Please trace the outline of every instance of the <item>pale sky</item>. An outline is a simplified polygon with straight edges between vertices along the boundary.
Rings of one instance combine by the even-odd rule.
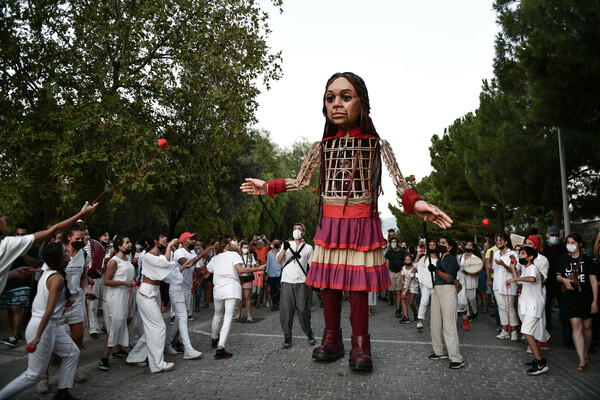
[[[431,173],[429,149],[432,134],[440,134],[458,118],[478,107],[482,81],[493,77],[494,38],[498,30],[491,1],[483,0],[352,0],[287,0],[283,6],[283,15],[271,6],[265,8],[270,14],[269,27],[273,30],[267,42],[273,50],[281,50],[283,58],[283,79],[271,83],[271,91],[265,91],[258,97],[257,128],[269,131],[273,140],[283,147],[291,145],[297,138],[303,137],[312,142],[320,139],[323,132],[322,98],[327,80],[333,73],[349,71],[360,75],[368,87],[371,106],[371,117],[380,136],[390,142],[403,175],[414,174],[418,180]],[[378,200],[382,218],[392,217],[387,203],[397,204],[395,188],[385,169],[383,183],[384,195]]]

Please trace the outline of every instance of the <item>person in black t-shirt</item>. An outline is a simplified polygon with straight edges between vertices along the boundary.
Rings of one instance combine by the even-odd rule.
[[[580,250],[582,243],[581,235],[572,232],[567,238],[567,246],[568,255],[564,254],[560,256],[558,260],[557,281],[564,285],[568,291],[564,295],[567,308],[567,312],[573,332],[573,340],[579,359],[577,371],[582,372],[590,361],[589,354],[589,348],[592,336],[592,315],[598,313],[598,286],[596,266],[593,260]]]

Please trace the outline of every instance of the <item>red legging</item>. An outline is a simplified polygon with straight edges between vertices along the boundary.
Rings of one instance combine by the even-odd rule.
[[[356,336],[368,335],[368,293],[364,291],[350,291],[349,299],[351,308],[350,317],[350,321],[352,329],[352,334]],[[342,290],[326,289],[322,291],[325,326],[327,330],[336,330],[340,328],[341,322],[341,316]]]

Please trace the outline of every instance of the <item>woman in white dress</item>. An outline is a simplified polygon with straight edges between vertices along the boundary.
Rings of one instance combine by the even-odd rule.
[[[103,283],[106,288],[106,311],[108,315],[106,319],[107,333],[104,348],[103,355],[99,363],[99,369],[103,371],[109,371],[109,363],[108,358],[113,347],[118,346],[113,353],[113,357],[126,357],[127,353],[120,346],[126,346],[129,342],[129,335],[127,326],[130,308],[129,306],[135,283],[135,269],[132,263],[128,259],[127,255],[131,252],[132,246],[129,238],[117,235],[113,240],[113,244],[116,254],[109,262],[105,273]]]
[[[80,352],[78,347],[61,327],[60,322],[65,311],[69,292],[66,288],[66,284],[64,267],[72,257],[66,247],[59,243],[51,243],[44,247],[42,257],[45,263],[42,268],[43,273],[38,283],[38,291],[32,305],[32,315],[25,332],[25,336],[28,343],[28,366],[27,370],[0,390],[0,399],[10,399],[42,379],[53,353],[62,358],[58,381],[58,391],[53,399],[73,399],[67,389],[72,387]]]

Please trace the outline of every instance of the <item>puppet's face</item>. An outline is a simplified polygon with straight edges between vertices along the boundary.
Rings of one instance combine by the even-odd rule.
[[[338,78],[330,84],[326,92],[325,99],[325,103],[327,114],[327,119],[334,124],[339,126],[343,129],[350,129],[358,126],[361,109],[362,105],[360,99],[353,86],[346,78]]]

